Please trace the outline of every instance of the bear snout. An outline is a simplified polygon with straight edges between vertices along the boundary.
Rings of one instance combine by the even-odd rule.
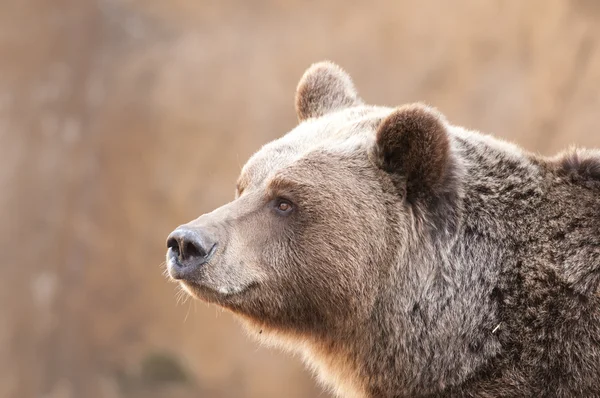
[[[182,226],[174,230],[167,238],[167,262],[169,274],[173,279],[179,280],[193,277],[202,266],[208,262],[215,252],[217,245],[216,239],[204,230],[199,228],[191,228],[186,226]]]

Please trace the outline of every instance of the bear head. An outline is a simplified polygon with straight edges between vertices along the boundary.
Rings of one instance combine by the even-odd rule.
[[[240,173],[235,200],[178,228],[168,238],[167,264],[169,275],[194,297],[219,305],[239,315],[258,330],[276,331],[296,335],[323,335],[358,325],[369,318],[386,279],[412,241],[420,240],[413,224],[421,223],[435,233],[452,230],[452,217],[433,217],[456,192],[452,185],[452,162],[447,121],[435,110],[419,103],[395,108],[367,106],[359,97],[349,76],[335,64],[322,62],[313,65],[306,71],[297,88],[295,102],[299,124],[287,134],[263,147],[249,159]]]

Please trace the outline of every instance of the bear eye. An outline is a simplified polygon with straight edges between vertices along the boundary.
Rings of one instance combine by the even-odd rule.
[[[275,207],[278,213],[283,214],[283,215],[288,214],[292,211],[293,207],[292,203],[289,201],[285,199],[278,199],[275,203]]]

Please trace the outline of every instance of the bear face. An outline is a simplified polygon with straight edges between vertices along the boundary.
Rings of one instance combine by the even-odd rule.
[[[408,232],[405,204],[406,197],[419,201],[441,186],[448,158],[448,140],[443,119],[433,110],[419,104],[396,109],[364,106],[358,97],[350,79],[339,67],[330,63],[320,63],[310,67],[300,82],[295,99],[300,124],[285,136],[264,146],[244,166],[238,181],[235,201],[178,228],[200,237],[199,251],[211,252],[210,259],[196,264],[186,260],[186,237],[170,239],[167,261],[170,275],[195,297],[221,305],[243,316],[262,329],[320,334],[363,321],[370,315],[380,282],[394,262],[388,255],[396,256]]]

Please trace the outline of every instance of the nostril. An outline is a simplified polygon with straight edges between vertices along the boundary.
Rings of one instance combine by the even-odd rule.
[[[202,247],[199,246],[195,243],[191,241],[188,241],[183,243],[183,248],[182,255],[184,258],[193,257],[206,257],[207,254]]]
[[[172,249],[175,253],[179,255],[179,244],[176,238],[172,237],[167,240],[167,248],[168,248]]]

